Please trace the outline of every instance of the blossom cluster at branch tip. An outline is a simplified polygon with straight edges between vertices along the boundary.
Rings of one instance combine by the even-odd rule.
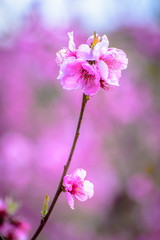
[[[0,200],[0,238],[1,240],[3,236],[3,239],[14,240],[26,240],[28,239],[28,235],[30,228],[29,224],[26,222],[18,219],[12,214],[10,214],[6,204],[1,198]]]
[[[68,175],[66,175],[63,179],[63,186],[65,193],[66,191],[67,199],[68,203],[72,210],[73,208],[74,210],[74,200],[73,195],[77,200],[81,201],[85,201],[88,199],[92,198],[94,194],[94,186],[90,181],[86,180],[84,180],[86,176],[86,171],[83,169],[76,169],[72,174]]]
[[[127,69],[128,60],[125,53],[121,50],[116,48],[109,48],[109,43],[108,39],[106,35],[100,36],[94,32],[94,35],[88,38],[86,44],[82,44],[76,49],[75,44],[73,38],[73,32],[68,33],[69,38],[69,42],[68,47],[60,50],[57,54],[56,61],[60,68],[58,79],[60,79],[62,87],[67,90],[78,89],[82,89],[83,93],[91,97],[99,91],[100,87],[106,90],[110,90],[114,86],[119,86],[119,80],[121,76],[121,70]]]

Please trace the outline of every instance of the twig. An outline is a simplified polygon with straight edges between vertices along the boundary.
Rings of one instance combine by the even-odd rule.
[[[39,226],[31,239],[31,240],[35,240],[38,236],[42,230],[46,223],[56,203],[59,196],[63,190],[62,186],[63,182],[63,179],[67,172],[70,165],[75,148],[77,141],[78,138],[80,133],[79,132],[83,116],[84,111],[86,104],[89,99],[89,97],[87,95],[83,94],[82,105],[81,104],[81,109],[77,126],[76,132],[74,138],[74,139],[70,153],[66,164],[64,167],[64,168],[59,184],[56,192],[51,204],[45,217],[41,219],[40,225]]]

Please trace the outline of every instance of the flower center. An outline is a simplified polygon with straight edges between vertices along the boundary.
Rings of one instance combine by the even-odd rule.
[[[87,60],[87,62],[91,65],[96,64],[96,61],[94,60]]]
[[[81,192],[81,191],[83,188],[83,184],[84,183],[80,182],[77,184],[73,184],[72,186],[72,190],[69,192],[74,195],[80,192]]]
[[[94,76],[90,74],[87,70],[83,69],[82,68],[81,75],[81,79],[83,79],[87,81],[89,80],[90,81],[91,79],[91,82],[94,78]]]

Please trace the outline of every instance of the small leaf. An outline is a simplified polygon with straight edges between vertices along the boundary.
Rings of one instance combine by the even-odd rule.
[[[20,207],[20,204],[15,201],[11,198],[7,197],[5,201],[6,203],[7,208],[7,212],[11,215],[14,215]]]
[[[41,212],[41,216],[43,219],[46,215],[48,211],[49,195],[48,197],[47,193],[44,200],[43,208]]]

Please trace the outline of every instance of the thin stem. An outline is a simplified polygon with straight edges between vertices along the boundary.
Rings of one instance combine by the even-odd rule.
[[[41,219],[40,225],[39,226],[31,239],[31,240],[35,240],[38,236],[42,230],[46,223],[56,203],[59,196],[63,190],[62,186],[63,182],[63,179],[67,172],[70,165],[75,148],[77,141],[78,138],[80,133],[79,132],[82,120],[85,107],[88,100],[89,99],[87,95],[83,94],[82,105],[81,104],[81,109],[77,126],[76,132],[74,138],[74,139],[70,153],[66,164],[64,167],[64,169],[59,183],[58,187],[51,204],[45,217]]]

